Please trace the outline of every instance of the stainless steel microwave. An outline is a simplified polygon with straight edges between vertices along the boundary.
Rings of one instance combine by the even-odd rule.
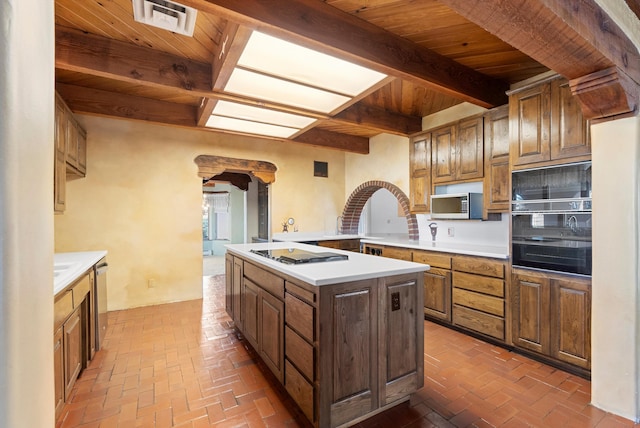
[[[431,219],[450,219],[454,220],[469,219],[481,219],[483,208],[483,193],[465,193],[431,195]]]

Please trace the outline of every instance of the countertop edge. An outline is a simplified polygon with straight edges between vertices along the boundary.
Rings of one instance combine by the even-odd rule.
[[[53,290],[54,298],[62,292],[90,269],[94,265],[109,253],[105,250],[99,250],[97,251],[75,252],[58,253],[54,254],[54,264],[65,263],[70,263],[74,265],[63,272],[60,277],[54,279],[54,283]]]
[[[506,253],[489,251],[485,249],[473,249],[474,244],[457,244],[460,245],[468,245],[469,248],[459,248],[447,247],[445,243],[437,243],[434,247],[431,242],[426,241],[402,242],[384,239],[372,239],[362,238],[361,243],[385,246],[390,246],[404,248],[408,248],[420,250],[442,252],[456,254],[476,256],[499,259],[508,260],[510,256]]]

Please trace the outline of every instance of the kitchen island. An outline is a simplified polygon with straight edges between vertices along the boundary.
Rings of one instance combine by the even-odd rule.
[[[325,262],[289,264],[252,252],[270,250],[276,259],[280,251],[289,249],[293,253],[327,253],[329,249],[298,243],[280,242],[228,245],[226,259],[226,309],[247,341],[286,389],[312,424],[317,427],[349,426],[404,401],[423,385],[423,276],[429,265],[382,258],[334,249],[329,250],[335,256],[347,256],[346,260],[335,261],[333,256]]]

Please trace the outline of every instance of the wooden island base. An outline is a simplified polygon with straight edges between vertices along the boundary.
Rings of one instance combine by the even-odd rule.
[[[411,394],[423,386],[423,271],[317,286],[299,280],[288,274],[289,266],[280,270],[274,262],[263,263],[231,249],[226,255],[226,309],[245,338],[275,375],[314,426],[319,427],[350,426],[407,400]],[[323,269],[331,269],[331,263],[324,263]],[[366,255],[354,254],[353,257],[372,257]]]

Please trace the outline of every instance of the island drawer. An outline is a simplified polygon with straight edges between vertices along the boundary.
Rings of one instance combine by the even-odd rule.
[[[244,265],[244,277],[248,278],[254,283],[281,300],[284,298],[284,279],[252,264],[245,262]]]
[[[315,311],[314,307],[306,303],[289,293],[286,293],[285,298],[285,323],[296,331],[309,342],[313,343],[315,339],[314,329]]]
[[[455,287],[503,298],[505,295],[505,291],[504,280],[496,278],[486,277],[464,273],[458,272],[453,272],[453,286]]]
[[[69,290],[54,302],[54,331],[58,329],[60,325],[64,322],[73,311],[74,307],[73,302],[73,290]]]
[[[453,258],[453,270],[458,271],[467,272],[475,274],[499,278],[505,278],[505,263],[502,261],[487,259],[488,258],[465,256],[457,256]]]
[[[459,306],[454,304],[453,307],[453,324],[502,340],[505,340],[505,323],[504,318],[502,318],[472,309]]]
[[[296,284],[286,280],[285,285],[285,291],[293,295],[310,304],[316,304],[317,295],[313,292],[306,289]]]
[[[294,331],[287,326],[285,329],[285,355],[287,359],[293,363],[308,380],[314,381],[314,348]]]
[[[449,255],[439,253],[420,251],[413,251],[413,261],[417,263],[429,264],[430,266],[435,267],[446,269],[451,269],[452,262],[451,261],[452,257]]]
[[[289,361],[285,361],[285,387],[287,391],[299,406],[310,421],[314,421],[314,390],[313,385],[306,381],[303,377]]]
[[[502,299],[477,293],[463,289],[453,288],[453,304],[461,305],[494,315],[501,317],[504,317],[504,300]]]

